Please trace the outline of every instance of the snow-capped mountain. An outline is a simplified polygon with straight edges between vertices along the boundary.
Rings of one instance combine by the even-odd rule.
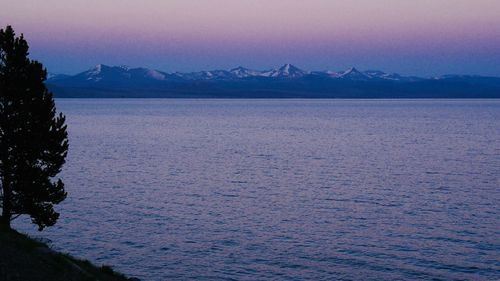
[[[242,78],[253,77],[262,76],[262,72],[260,71],[253,70],[246,68],[239,66],[241,67],[234,68],[229,71],[235,78]]]
[[[101,64],[99,64],[94,67],[84,72],[77,75],[76,77],[85,79],[85,80],[93,82],[98,82],[104,79],[115,80],[124,78],[128,79],[132,77],[128,72],[129,68],[126,66],[108,66]]]
[[[396,73],[386,73],[382,71],[378,70],[367,70],[369,71],[364,71],[364,74],[368,75],[371,79],[391,80],[394,81],[406,81],[406,82],[422,80],[423,78],[416,77],[412,76],[403,76]]]
[[[70,75],[63,74],[47,73],[47,78],[45,79],[54,81],[58,80],[63,79],[70,77]]]
[[[178,72],[169,73],[147,68],[133,68],[125,66],[109,66],[101,64],[74,76],[50,75],[46,85],[59,97],[232,97],[283,97],[354,98],[372,98],[417,97],[493,98],[500,97],[500,78],[494,77],[449,75],[430,78],[411,77],[387,73],[377,70],[361,71],[353,67],[343,71],[306,71],[287,63],[279,68],[266,71],[253,70],[242,67],[238,67],[230,70],[214,70],[185,73]]]
[[[160,80],[158,81],[165,80],[167,77],[169,75],[160,71],[151,69],[143,68],[136,68],[128,70],[132,76],[136,76],[146,78],[144,79]]]
[[[338,78],[352,80],[369,80],[371,77],[368,75],[357,70],[356,68],[352,67],[347,70],[343,72],[338,75]]]
[[[266,77],[281,78],[299,78],[304,76],[308,74],[308,72],[304,71],[293,65],[289,64],[286,64],[279,68],[280,69],[275,69],[265,72],[264,72],[260,75]]]
[[[139,67],[133,68],[126,66],[110,66],[102,64],[98,64],[90,69],[73,76],[62,74],[47,73],[47,81],[64,81],[68,80],[92,83],[120,81],[136,81],[141,80],[142,82],[153,81],[192,81],[199,80],[203,81],[212,80],[234,80],[255,77],[273,79],[298,79],[309,76],[327,77],[333,79],[338,79],[358,81],[377,80],[400,81],[416,81],[425,80],[426,78],[411,76],[404,76],[394,73],[388,73],[378,70],[373,70],[361,71],[353,67],[343,71],[305,71],[291,64],[286,64],[276,69],[264,71],[248,69],[241,66],[230,70],[216,70],[192,72],[185,73],[179,72],[169,73],[153,69],[143,68]],[[444,75],[442,76],[432,77],[433,80],[454,79],[468,79],[477,78],[483,76],[465,75]]]
[[[233,78],[233,74],[229,71],[223,70],[213,70],[211,71],[203,71],[187,73],[176,72],[172,74],[170,74],[168,78],[176,78],[185,80],[189,81],[202,80],[214,80],[229,79]]]
[[[74,76],[56,75],[50,75],[47,81],[54,81],[58,80],[63,81],[78,81],[82,83],[95,83],[138,82],[145,83],[154,81],[159,82],[163,81],[167,82],[178,81],[200,81],[233,80],[253,78],[272,79],[299,79],[305,77],[323,77],[333,79],[337,79],[357,81],[380,80],[403,81],[413,81],[420,78],[412,77],[406,77],[396,74],[390,74],[377,70],[371,70],[362,72],[353,67],[343,71],[305,71],[291,64],[285,64],[279,68],[265,71],[252,70],[241,66],[230,70],[218,70],[202,71],[186,73],[177,72],[173,73],[168,73],[157,70],[145,68],[133,68],[126,66],[109,66],[100,64],[88,70]]]
[[[70,78],[79,80],[83,80],[96,83],[97,82],[104,81],[108,82],[113,81],[136,80],[152,80],[161,81],[166,79],[169,74],[156,70],[144,68],[131,68],[127,66],[109,66],[100,64],[86,71],[76,75]]]

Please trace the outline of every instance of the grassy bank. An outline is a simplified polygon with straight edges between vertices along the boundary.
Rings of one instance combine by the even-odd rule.
[[[0,229],[0,280],[5,281],[81,281],[88,281],[92,280],[107,281],[129,281],[138,279],[130,279],[119,273],[115,272],[108,266],[98,267],[85,260],[79,260],[69,255],[56,252],[50,249],[46,244],[36,241],[25,235],[19,233],[13,230]]]

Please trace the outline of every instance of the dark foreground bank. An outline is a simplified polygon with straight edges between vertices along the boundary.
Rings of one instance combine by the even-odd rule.
[[[84,281],[96,280],[103,281],[126,281],[136,280],[138,279],[128,278],[121,274],[113,271],[109,266],[98,267],[85,260],[79,260],[69,255],[56,252],[52,250],[45,244],[34,240],[13,230],[0,229],[0,280],[11,281],[23,281],[27,280],[34,281]]]

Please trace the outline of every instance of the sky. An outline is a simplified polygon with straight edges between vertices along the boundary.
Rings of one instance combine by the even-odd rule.
[[[12,25],[18,34],[23,33],[30,46],[31,57],[40,61],[53,73],[76,74],[97,64],[139,66],[168,71],[192,71],[216,69],[228,69],[239,66],[263,70],[290,63],[307,70],[342,70],[352,66],[363,70],[376,69],[408,75],[431,76],[445,74],[471,74],[500,76],[500,0],[59,0],[0,0],[0,26]]]

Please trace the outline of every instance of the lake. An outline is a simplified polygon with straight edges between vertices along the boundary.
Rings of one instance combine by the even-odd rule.
[[[58,208],[62,216],[57,225],[40,233],[24,219],[15,222],[16,229],[51,240],[54,248],[97,263],[111,265],[120,272],[146,280],[404,280],[441,279],[493,280],[500,277],[500,100],[251,100],[57,99],[56,104],[68,117],[70,152],[62,174],[69,196]]]

